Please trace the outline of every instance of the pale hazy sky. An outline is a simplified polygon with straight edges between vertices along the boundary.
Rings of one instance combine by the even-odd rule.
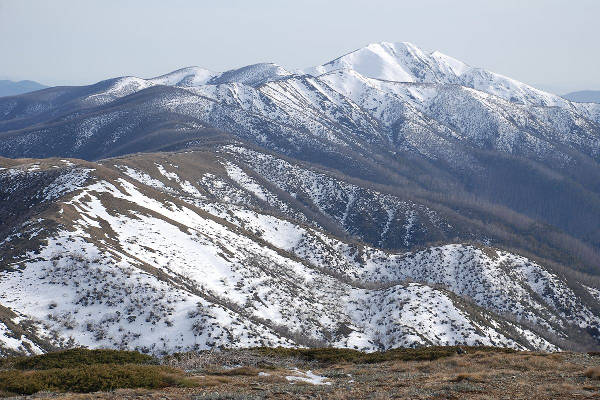
[[[473,65],[484,67],[545,89],[560,93],[582,89],[600,89],[600,0],[328,0],[187,0],[47,0],[0,0],[0,78],[34,80],[50,85],[91,83],[111,77],[126,75],[150,77],[186,66],[195,65],[218,71],[258,62],[271,61],[293,69],[322,63],[372,42],[387,41],[409,41],[426,50],[438,50]]]

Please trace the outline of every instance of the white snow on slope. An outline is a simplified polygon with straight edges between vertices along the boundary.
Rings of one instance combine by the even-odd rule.
[[[153,78],[147,80],[153,84],[173,86],[191,87],[204,85],[212,78],[218,75],[218,73],[198,67],[187,67]]]
[[[339,69],[355,71],[366,77],[390,81],[463,85],[513,101],[540,106],[551,106],[570,107],[570,103],[560,97],[534,88],[530,86],[507,77],[483,69],[472,67],[453,58],[436,51],[429,53],[423,51],[413,44],[406,42],[393,43],[383,42],[371,44],[325,64],[307,69],[305,72],[316,76]]]
[[[280,79],[291,75],[293,74],[277,64],[269,63],[259,63],[224,72],[215,77],[208,82],[212,84],[233,83],[239,83],[251,86],[258,86],[264,83]]]
[[[8,353],[4,354],[3,352],[8,350],[8,351],[25,354],[40,354],[44,352],[34,343],[28,338],[21,335],[16,335],[0,320],[0,356],[7,355]]]
[[[227,164],[227,172],[230,177],[231,178],[245,189],[249,191],[255,195],[260,199],[266,201],[267,197],[263,188],[259,185],[240,168],[233,164]]]
[[[311,370],[305,372],[295,369],[295,374],[293,375],[286,376],[286,379],[291,382],[302,382],[311,384],[316,385],[331,385],[331,382],[328,381],[326,377],[314,374]]]
[[[383,289],[360,289],[323,271],[332,266],[322,263],[318,253],[302,262],[305,253],[311,253],[310,243],[315,239],[329,249],[319,254],[348,265],[350,258],[327,243],[327,237],[285,221],[238,208],[228,220],[242,222],[240,228],[224,225],[203,212],[168,200],[150,197],[141,185],[120,179],[84,184],[62,207],[70,211],[64,215],[77,216],[70,230],[58,230],[50,236],[37,254],[29,253],[18,270],[0,272],[0,303],[40,322],[48,334],[55,331],[62,342],[97,347],[132,348],[155,353],[209,348],[217,346],[296,345],[312,340],[367,350],[432,343],[497,344],[520,348],[526,345],[545,349],[542,339],[528,331],[529,340],[519,343],[495,330],[476,322],[462,305],[439,290],[420,284],[399,284]],[[264,244],[255,240],[253,231],[260,232]],[[486,320],[494,321],[494,317],[486,314]],[[449,328],[444,321],[455,321]],[[352,268],[362,267],[354,261]],[[342,268],[336,274],[347,274]]]
[[[108,84],[107,88],[103,88],[99,91],[90,95],[83,99],[84,103],[91,105],[101,105],[106,104],[114,100],[137,92],[153,85],[153,83],[141,78],[128,76],[126,77],[117,78],[101,82],[96,85]]]

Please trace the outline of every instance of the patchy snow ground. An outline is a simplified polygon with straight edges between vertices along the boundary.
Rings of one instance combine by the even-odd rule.
[[[286,376],[286,379],[291,382],[302,382],[311,384],[316,385],[331,385],[331,382],[328,381],[326,377],[320,376],[315,374],[310,370],[305,372],[295,369],[295,375]]]
[[[44,351],[37,345],[24,335],[15,334],[7,325],[0,321],[0,356],[9,355],[14,353],[29,354],[40,354]]]
[[[561,336],[568,331],[567,321],[583,327],[599,327],[599,320],[564,281],[528,259],[493,249],[453,244],[412,253],[390,254],[375,248],[347,243],[285,217],[265,214],[253,206],[260,193],[277,209],[285,211],[283,199],[228,161],[222,161],[223,175],[200,174],[197,180],[180,177],[177,164],[156,164],[144,172],[128,166],[114,166],[124,174],[103,179],[97,171],[71,166],[48,186],[60,210],[51,216],[59,227],[49,232],[42,231],[43,217],[28,222],[29,235],[11,235],[0,244],[2,250],[44,232],[39,249],[22,254],[0,273],[0,303],[40,325],[40,333],[61,345],[128,348],[155,353],[226,347],[312,345],[316,344],[375,350],[404,346],[468,344],[496,345],[549,350],[557,348],[531,330],[497,315],[511,315],[514,321],[529,320]],[[327,200],[320,196],[334,196],[345,206],[357,200],[361,189],[306,170],[302,174],[304,186],[325,211]],[[434,214],[374,193],[367,194],[395,213],[405,210],[411,224],[425,215],[435,221]],[[5,326],[0,328],[3,348],[20,348]],[[20,177],[44,172],[7,169],[0,173],[13,177],[18,188]],[[287,185],[271,175],[270,185],[287,190]],[[263,166],[276,165],[277,160],[262,159]],[[384,212],[384,223],[389,222],[391,212]],[[226,149],[239,155],[239,149]]]

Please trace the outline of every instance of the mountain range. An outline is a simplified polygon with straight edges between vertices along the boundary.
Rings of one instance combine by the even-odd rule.
[[[573,102],[487,70],[473,67],[438,52],[426,52],[411,44],[382,42],[370,45],[305,71],[293,71],[268,62],[219,73],[192,66],[154,78],[120,77],[81,87],[57,87],[0,99],[0,239],[0,353],[33,353],[71,346],[130,348],[155,353],[219,347],[282,346],[340,346],[372,351],[402,346],[469,344],[495,345],[526,349],[598,349],[600,339],[600,104]]]
[[[569,93],[562,96],[564,98],[571,101],[577,102],[600,103],[600,91],[596,90],[586,90],[582,91],[578,91]]]
[[[0,80],[0,97],[5,96],[12,96],[30,92],[40,90],[48,87],[37,82],[28,80],[16,81],[18,82],[7,80]]]

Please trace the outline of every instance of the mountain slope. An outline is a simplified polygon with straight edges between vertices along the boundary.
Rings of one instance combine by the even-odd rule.
[[[489,344],[525,348],[597,348],[599,342],[600,188],[600,105],[574,103],[494,73],[470,66],[437,52],[427,53],[408,43],[383,43],[366,47],[304,72],[292,72],[275,64],[257,64],[220,73],[192,66],[153,78],[120,77],[81,87],[59,87],[0,99],[0,155],[12,158],[0,159],[0,324],[3,352],[38,352],[70,345],[109,346],[164,352],[220,346],[295,345],[325,344],[370,350],[429,344]]]
[[[429,198],[455,196],[442,202],[454,209],[473,196],[484,203],[494,203],[554,226],[584,243],[572,244],[573,240],[559,239],[551,229],[552,248],[577,247],[576,259],[561,257],[554,260],[582,266],[583,270],[593,273],[599,259],[600,231],[596,222],[588,216],[600,213],[600,177],[598,173],[599,139],[597,124],[570,110],[522,106],[460,86],[394,83],[365,78],[354,73],[341,71],[315,78],[294,76],[267,83],[257,88],[237,83],[232,83],[186,88],[153,86],[105,104],[55,118],[57,106],[33,118],[54,118],[29,128],[0,133],[0,148],[7,154],[37,157],[50,155],[73,156],[95,159],[142,151],[160,151],[190,148],[212,141],[226,132],[282,154],[337,170],[346,175],[408,191],[427,192]],[[545,258],[555,250],[529,245],[527,250]],[[398,241],[382,243],[372,238],[370,244],[398,249]],[[26,119],[12,118],[7,123],[23,123]],[[526,221],[525,228],[533,225]]]
[[[341,241],[317,228],[258,211],[255,205],[266,201],[286,209],[285,197],[260,185],[234,166],[235,158],[222,153],[214,159],[194,152],[178,154],[150,154],[93,164],[71,160],[22,160],[1,171],[4,201],[13,203],[22,193],[17,187],[30,187],[43,175],[48,183],[27,196],[31,213],[5,232],[2,242],[3,265],[0,303],[23,314],[37,329],[36,334],[56,345],[111,346],[157,352],[224,346],[329,344],[370,350],[425,344],[490,344],[543,349],[567,343],[577,331],[581,341],[600,324],[595,310],[599,302],[584,285],[571,283],[527,259],[489,248],[457,244],[403,254],[392,254],[373,248]],[[535,325],[534,331],[518,322],[526,320]],[[325,189],[315,182],[314,194]]]

